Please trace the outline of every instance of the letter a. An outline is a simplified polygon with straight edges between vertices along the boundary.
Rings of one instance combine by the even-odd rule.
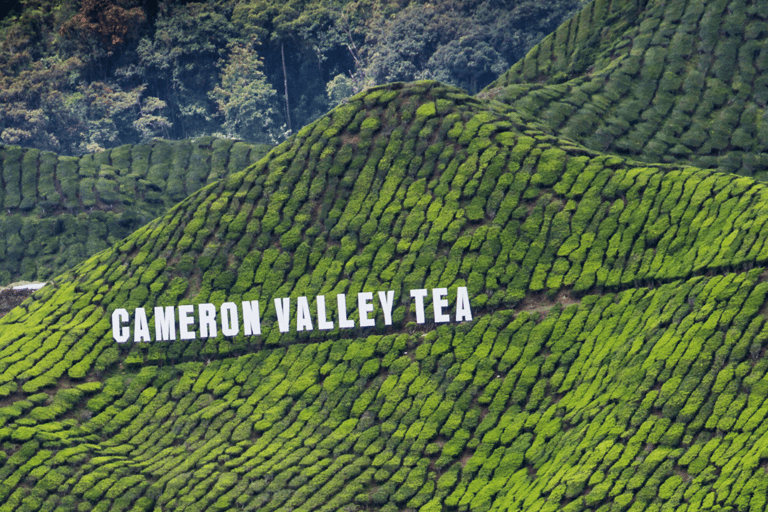
[[[135,327],[134,338],[134,342],[151,342],[145,308],[136,308],[134,316]]]
[[[297,300],[297,332],[304,331],[312,331],[313,327],[309,308],[308,301],[306,296],[300,296]]]
[[[472,321],[472,314],[467,289],[466,287],[458,287],[457,292],[456,320],[457,322],[466,321]]]

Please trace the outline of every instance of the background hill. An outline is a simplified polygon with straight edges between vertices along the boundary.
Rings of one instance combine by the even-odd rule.
[[[591,148],[650,162],[674,162],[713,168],[766,179],[768,136],[765,107],[768,96],[768,50],[768,9],[763,2],[688,2],[680,0],[618,1],[596,0],[546,38],[506,73],[486,89],[483,94],[500,100],[541,120],[557,133],[580,142]]]
[[[241,170],[265,155],[270,147],[208,137],[176,142],[157,140],[145,145],[128,145],[98,153],[75,157],[60,156],[50,152],[15,146],[0,146],[0,162],[2,168],[0,197],[0,286],[19,280],[47,280],[122,239],[193,192],[234,172]]]
[[[583,149],[532,128],[500,103],[483,102],[432,82],[374,88],[320,119],[248,169],[202,189],[125,240],[59,278],[0,321],[0,362],[6,406],[0,410],[5,458],[0,496],[9,508],[43,510],[84,506],[95,510],[344,508],[567,510],[684,508],[688,510],[763,509],[768,478],[764,472],[765,327],[765,186],[747,178],[673,166],[645,166]],[[264,306],[261,336],[118,344],[112,337],[110,314],[117,307],[235,302],[257,298]],[[395,290],[393,325],[362,329],[279,333],[272,298]],[[416,324],[408,289],[446,287],[452,302],[460,285],[469,288],[473,321]]]

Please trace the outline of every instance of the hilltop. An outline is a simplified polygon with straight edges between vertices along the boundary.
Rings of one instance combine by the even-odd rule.
[[[506,73],[486,88],[482,96],[495,98],[543,122],[557,134],[580,142],[590,148],[649,162],[679,163],[768,179],[768,133],[763,115],[768,97],[768,51],[768,8],[764,2],[688,2],[681,0],[596,0],[542,41]]]
[[[278,147],[253,166],[198,191],[126,239],[59,278],[0,321],[0,335],[5,453],[0,497],[12,507],[69,509],[84,501],[98,510],[285,508],[327,509],[350,508],[594,509],[602,507],[761,507],[766,483],[760,440],[766,425],[762,411],[765,337],[764,218],[768,188],[748,178],[670,165],[642,165],[575,146],[529,126],[502,104],[481,101],[434,82],[378,87],[352,99]],[[114,309],[250,301],[262,303],[261,335],[205,338],[175,342],[116,343],[110,319]],[[376,327],[281,333],[272,299],[394,290],[393,325],[386,326],[377,310]],[[474,318],[461,323],[417,323],[409,290],[446,287],[451,309],[460,286],[469,291]],[[349,318],[360,318],[356,301],[349,300]]]

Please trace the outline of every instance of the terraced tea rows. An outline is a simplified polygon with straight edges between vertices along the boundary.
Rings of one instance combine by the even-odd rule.
[[[175,142],[157,140],[148,145],[124,146],[99,153],[75,157],[59,156],[53,153],[13,146],[0,146],[2,169],[0,176],[0,260],[0,284],[21,280],[47,280],[122,239],[184,198],[207,184],[246,167],[266,154],[268,147],[209,137],[189,141]]]
[[[33,395],[20,406],[0,410],[7,422],[0,435],[21,445],[7,462],[3,482],[37,482],[37,497],[22,488],[4,487],[6,504],[28,504],[30,508],[90,502],[96,511],[159,507],[183,510],[254,508],[274,511],[290,507],[325,510],[371,506],[391,509],[457,507],[462,508],[528,510],[544,506],[582,511],[609,502],[634,505],[635,510],[655,504],[689,504],[689,510],[711,510],[716,503],[761,510],[768,480],[762,467],[766,359],[754,360],[764,350],[765,326],[750,303],[762,303],[768,286],[753,273],[678,281],[655,290],[642,289],[585,298],[580,305],[553,309],[541,323],[529,315],[499,310],[473,325],[437,328],[424,334],[394,334],[273,348],[233,359],[160,368],[148,366],[129,378],[118,376],[107,379],[100,391],[96,382],[60,391],[51,401],[47,394]],[[658,332],[648,339],[648,323],[657,323]],[[55,421],[74,412],[75,420]],[[88,404],[72,411],[77,399]]]
[[[0,423],[4,445],[0,499],[9,510],[76,510],[376,509],[551,510],[763,509],[767,482],[764,466],[765,331],[767,187],[750,179],[674,166],[645,166],[580,148],[539,131],[498,103],[485,103],[430,82],[370,89],[311,125],[247,170],[199,191],[116,246],[97,255],[37,293],[35,299],[0,320]],[[218,337],[186,341],[118,344],[113,340],[109,316],[114,309],[255,300],[264,305],[261,336]],[[376,327],[281,333],[275,322],[273,298],[394,290],[393,325]],[[461,285],[469,289],[474,320],[459,324],[416,324],[409,289],[447,287],[451,299]]]
[[[483,93],[501,100],[547,124],[555,133],[581,142],[592,149],[614,153],[650,162],[675,162],[739,173],[766,180],[768,137],[764,114],[768,93],[768,9],[762,1],[630,0],[595,0],[541,43]]]

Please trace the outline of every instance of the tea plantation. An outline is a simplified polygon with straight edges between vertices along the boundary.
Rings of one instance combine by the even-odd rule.
[[[595,0],[478,98],[431,81],[377,87],[356,95],[266,154],[232,141],[209,139],[121,148],[76,159],[3,147],[2,205],[17,227],[5,237],[5,252],[30,248],[29,275],[61,256],[57,248],[79,245],[92,255],[0,319],[0,510],[63,511],[259,510],[686,511],[764,511],[768,494],[768,184],[723,170],[766,178],[763,60],[768,14],[761,3],[741,1]],[[79,219],[73,231],[61,228],[53,249],[35,241],[43,225]],[[155,342],[170,324],[156,313],[176,309],[180,337]],[[256,303],[260,318],[237,329],[237,306]],[[464,289],[471,304],[471,315],[457,318]],[[160,214],[121,241],[117,226],[124,230]],[[424,290],[423,309],[412,294]],[[217,322],[202,314],[209,303]]]
[[[253,166],[206,186],[133,234],[61,276],[0,320],[0,506],[5,510],[527,510],[764,510],[768,485],[767,312],[768,187],[750,178],[673,165],[647,165],[597,153],[534,128],[504,104],[479,100],[433,82],[378,87],[358,95],[280,145]],[[114,309],[250,301],[262,304],[261,334],[160,342],[116,343],[110,319]],[[376,327],[279,332],[273,299],[308,297],[389,290],[395,293],[391,326],[376,311]],[[417,323],[409,290],[446,287],[451,305],[460,286],[468,289],[474,318],[460,323]],[[349,299],[349,318],[359,318],[357,302]]]
[[[764,113],[768,95],[768,3],[758,0],[596,0],[543,41],[484,92],[544,122],[558,134],[579,141],[591,148],[651,162],[676,162],[734,172],[768,180],[768,124]]]
[[[76,157],[59,156],[54,153],[12,146],[0,146],[0,285],[19,280],[47,280],[122,239],[184,198],[205,185],[244,168],[264,156],[270,147],[208,137],[176,142],[158,140],[146,145],[124,146],[99,153]]]

